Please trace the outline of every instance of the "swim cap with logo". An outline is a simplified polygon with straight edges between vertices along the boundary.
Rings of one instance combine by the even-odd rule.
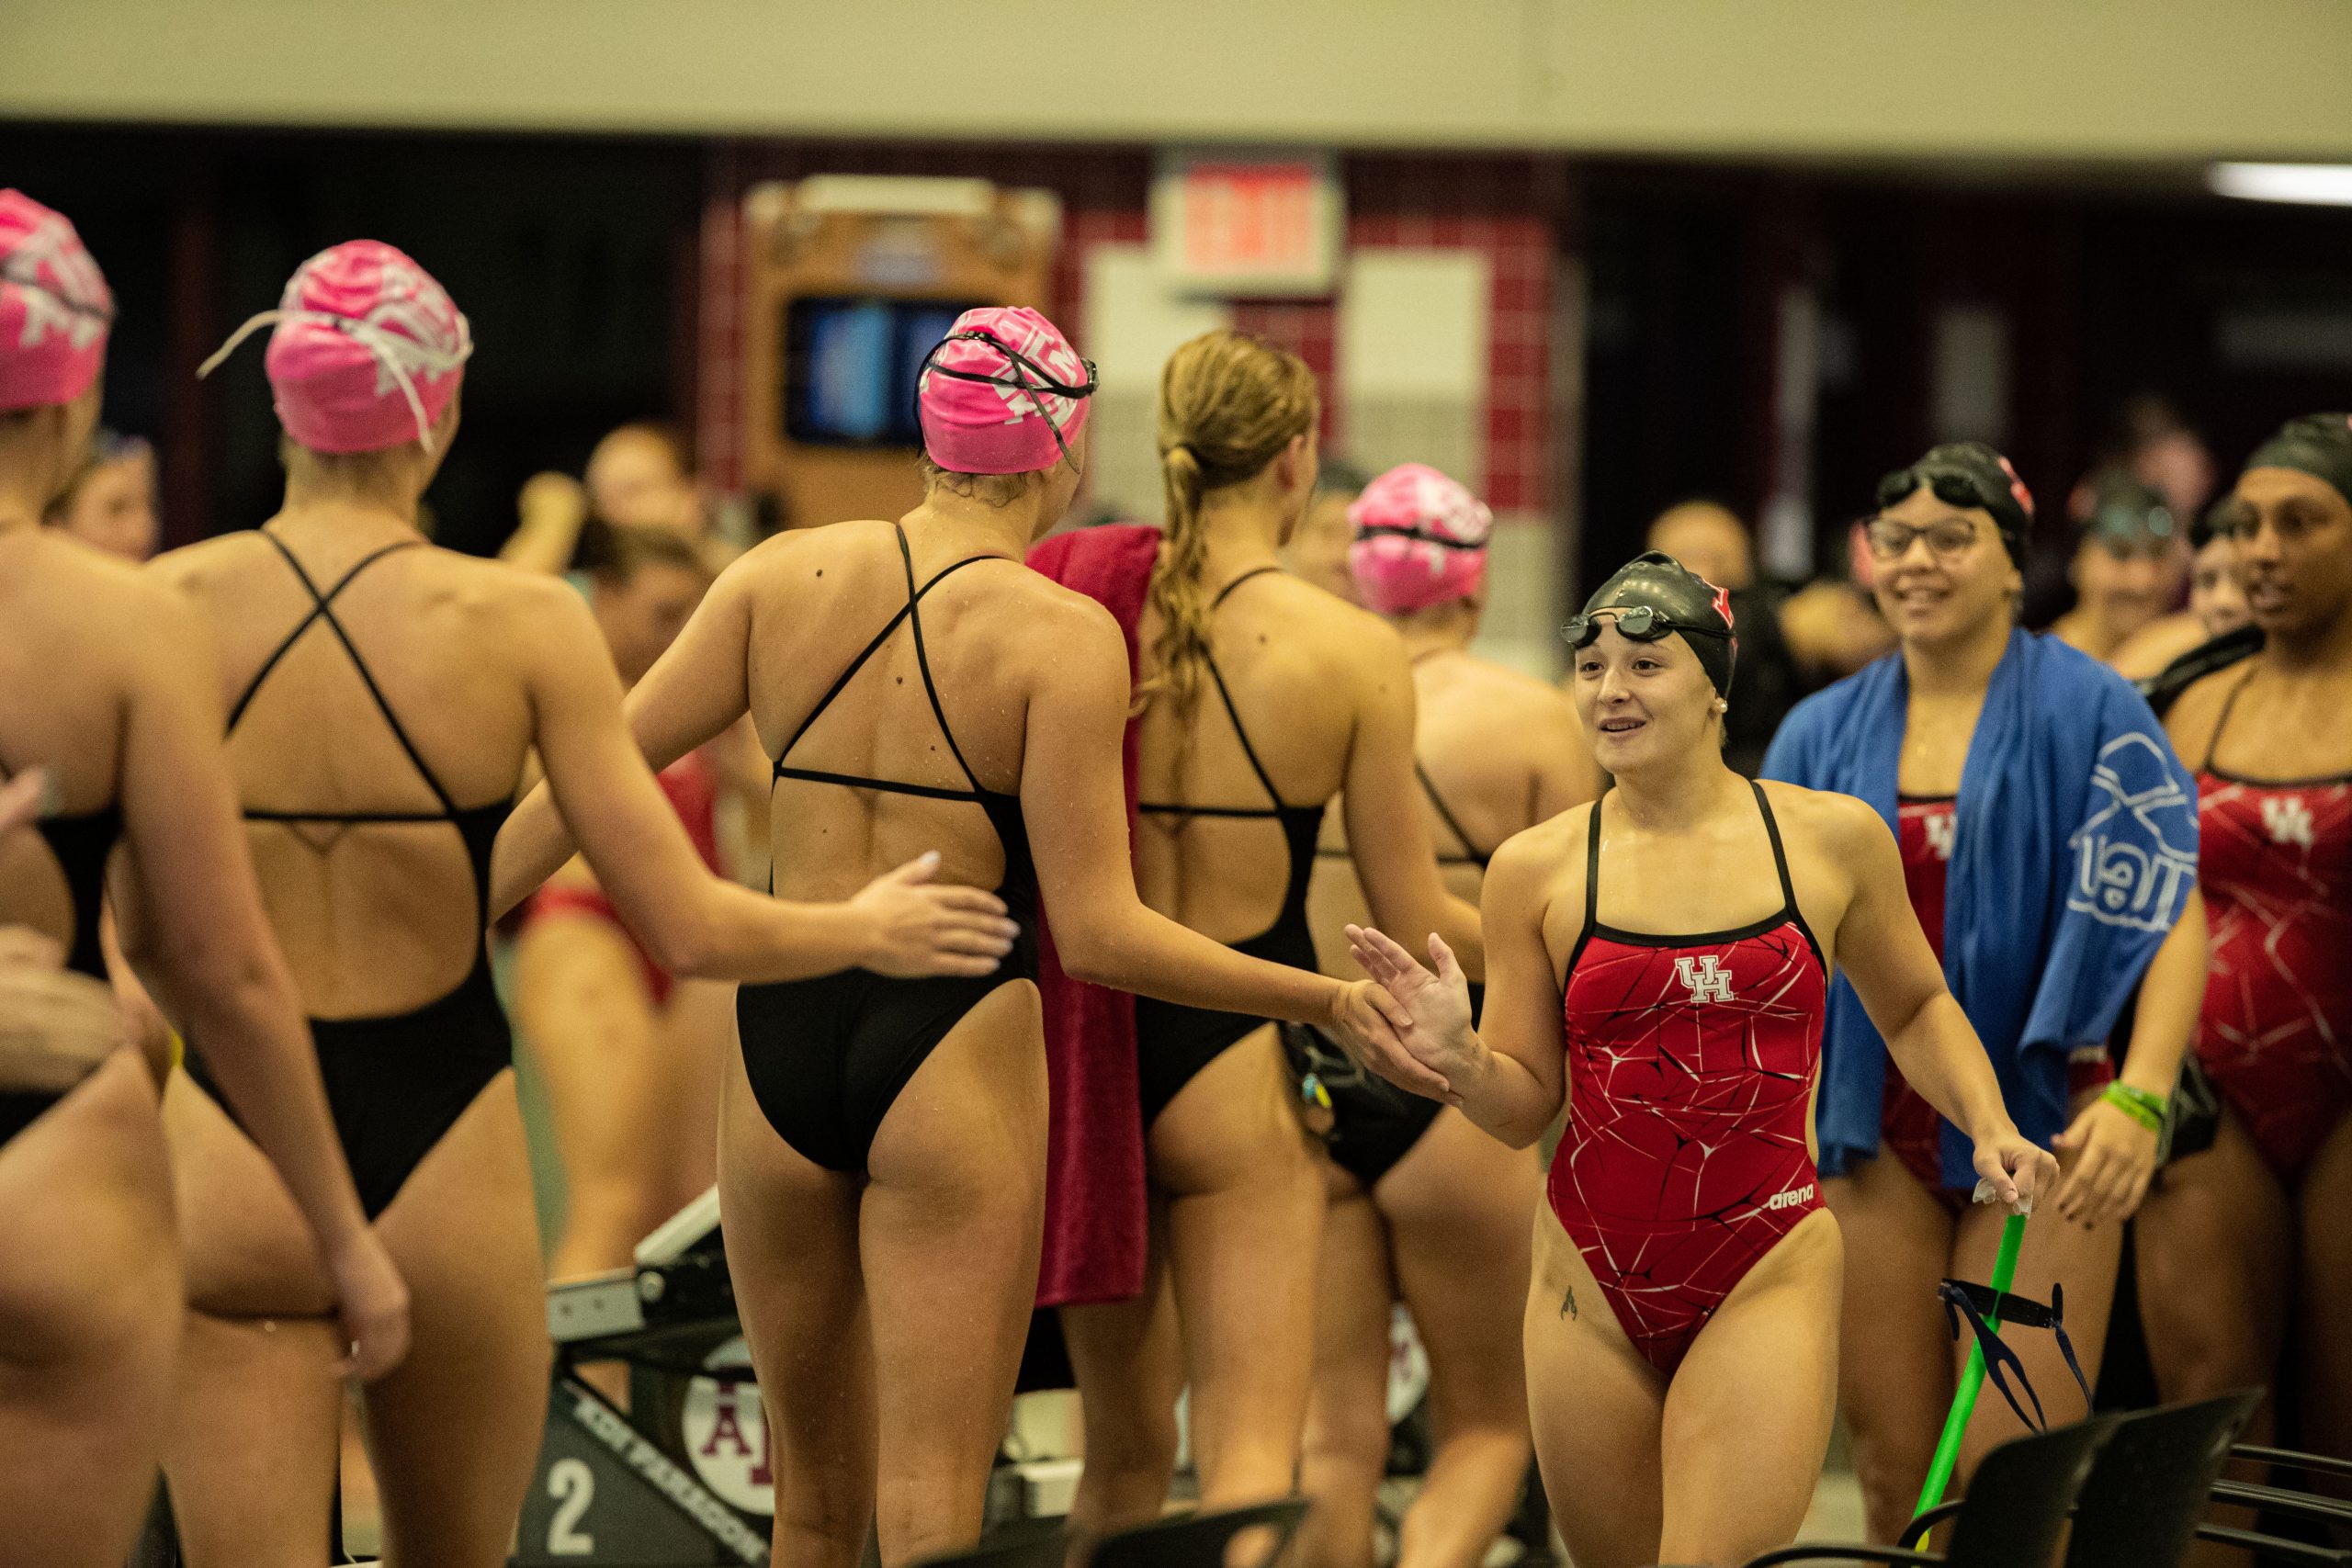
[[[1060,332],[1039,312],[1025,307],[986,307],[965,311],[926,357],[917,379],[917,412],[925,451],[940,469],[972,474],[1010,474],[1046,469],[1069,457],[1068,439],[1084,426],[1097,380],[1092,365],[1080,357]]]
[[[347,454],[386,449],[414,440],[433,451],[432,431],[459,387],[472,344],[467,321],[437,282],[407,254],[381,241],[357,240],[336,245],[307,260],[289,279],[277,308],[248,319],[198,370],[206,376],[259,327],[275,324],[266,361],[279,422],[297,443],[316,452]]]
[[[102,367],[115,306],[105,278],[68,219],[16,190],[0,190],[0,411],[71,403],[91,386]]]
[[[1406,613],[1473,594],[1483,581],[1493,520],[1490,510],[1456,481],[1427,465],[1408,462],[1374,479],[1347,509],[1352,537],[1348,558],[1352,576],[1364,606],[1384,614]]]
[[[1662,551],[1645,551],[1619,570],[1590,596],[1580,614],[1568,622],[1562,634],[1572,649],[1589,646],[1603,626],[1614,623],[1621,634],[1635,640],[1658,640],[1669,632],[1679,633],[1701,663],[1719,696],[1727,695],[1736,665],[1737,643],[1728,591],[1709,582]]]

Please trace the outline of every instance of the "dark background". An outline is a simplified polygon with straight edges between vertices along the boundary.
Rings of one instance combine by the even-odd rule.
[[[1875,479],[1929,443],[1929,363],[1935,312],[1952,301],[1995,306],[2010,324],[2009,452],[2052,519],[2066,491],[2111,441],[2126,400],[2160,393],[2206,435],[2223,477],[2267,430],[2290,414],[2351,402],[2352,353],[2300,368],[2225,356],[2223,324],[2246,311],[2291,307],[2352,323],[2352,210],[2262,206],[2206,197],[2191,174],[1988,178],[1510,157],[1546,195],[1542,215],[1586,280],[1583,426],[1577,435],[1580,570],[1589,582],[1631,553],[1645,519],[1672,500],[1711,494],[1751,517],[1770,486],[1774,301],[1792,280],[1815,288],[1834,348],[1820,393],[1810,493],[1825,562],[1837,559],[1838,526],[1866,505]],[[444,539],[466,548],[492,548],[511,525],[515,488],[538,468],[577,468],[598,434],[628,418],[694,417],[702,212],[738,158],[790,167],[881,164],[912,172],[999,164],[1041,185],[1084,182],[1090,159],[1116,164],[1121,188],[1139,183],[1139,149],[1062,150],[1039,157],[915,145],[834,159],[825,144],[501,136],[92,130],[16,126],[0,130],[0,179],[69,213],[107,271],[121,304],[106,397],[108,423],[159,441],[170,541],[260,522],[277,496],[275,436],[256,343],[200,387],[194,367],[318,248],[363,234],[397,243],[439,276],[469,316],[480,350],[466,379],[464,431],[430,497]]]

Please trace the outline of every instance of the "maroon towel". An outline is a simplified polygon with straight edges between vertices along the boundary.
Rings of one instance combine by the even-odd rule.
[[[1037,1302],[1043,1307],[1110,1302],[1139,1295],[1144,1279],[1147,1219],[1143,1134],[1138,1089],[1134,997],[1074,980],[1058,964],[1047,915],[1040,911],[1040,983],[1048,1062],[1051,1108],[1045,1234]],[[1119,622],[1126,643],[1131,681],[1139,669],[1138,630],[1161,534],[1149,526],[1121,525],[1075,530],[1048,538],[1030,551],[1028,564],[1042,574],[1103,604]],[[1125,730],[1123,764],[1131,841],[1137,802],[1137,725],[1131,719]]]

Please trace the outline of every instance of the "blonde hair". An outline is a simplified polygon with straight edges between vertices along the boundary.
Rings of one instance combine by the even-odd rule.
[[[1158,412],[1158,441],[1167,508],[1164,539],[1150,581],[1148,601],[1161,626],[1153,647],[1155,673],[1136,694],[1139,704],[1165,694],[1188,721],[1197,704],[1209,649],[1210,588],[1204,579],[1207,540],[1202,508],[1205,496],[1256,478],[1295,439],[1314,430],[1319,416],[1319,396],[1314,375],[1297,355],[1251,334],[1223,329],[1198,336],[1177,348],[1162,371]]]

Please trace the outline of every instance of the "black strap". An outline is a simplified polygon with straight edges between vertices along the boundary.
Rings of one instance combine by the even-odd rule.
[[[267,675],[314,622],[323,622],[339,641],[390,732],[440,806],[445,818],[456,818],[461,809],[426,762],[395,713],[352,638],[332,608],[333,602],[369,566],[396,551],[423,545],[422,539],[397,540],[360,558],[324,593],[286,545],[266,528],[257,532],[276,548],[312,599],[313,607],[264,664],[232,711],[228,727],[232,733]],[[363,813],[304,814],[300,819],[318,821],[433,820],[433,817],[388,817]]]
[[[1443,824],[1462,846],[1468,860],[1483,870],[1490,863],[1491,855],[1479,850],[1471,837],[1464,829],[1440,793],[1420,761],[1415,759],[1415,773],[1425,794]]]
[[[2211,773],[2220,740],[2240,694],[2256,671],[2257,666],[2251,663],[2238,680],[2231,685],[2210,738],[2200,772]]]
[[[1959,1340],[1963,1320],[1974,1335],[1984,1357],[1986,1374],[2022,1424],[2040,1431],[2047,1426],[2042,1405],[2026,1373],[2020,1358],[2001,1340],[1988,1318],[1997,1313],[2005,1325],[2052,1330],[2066,1364],[2089,1408],[2092,1394],[2063,1322],[2063,1285],[2053,1282],[2052,1303],[2047,1306],[2022,1296],[1992,1291],[1989,1287],[1948,1279],[1941,1281],[1937,1292],[1944,1305],[1952,1339]],[[2030,1418],[2009,1382],[2011,1373],[2034,1409]]]
[[[833,784],[937,800],[967,802],[976,799],[980,792],[918,784],[779,765],[773,770],[775,778]]]
[[[955,561],[917,588],[913,577],[910,550],[903,528],[894,524],[900,547],[909,593],[908,602],[884,625],[821,696],[780,750],[773,765],[772,776],[875,788],[936,798],[963,799],[969,796],[955,792],[939,793],[927,786],[896,785],[889,782],[786,767],[784,761],[821,715],[905,620],[913,619],[919,666],[935,715],[951,749],[976,793],[979,787],[947,727],[929,670],[917,612],[918,602],[952,573],[978,561],[1008,558],[984,553]]]
[[[1598,886],[1600,860],[1601,813],[1605,794],[1593,801],[1589,811],[1588,843],[1587,886],[1585,904],[1585,935],[1589,936],[1597,928]]]
[[[909,596],[908,611],[922,681],[940,729],[972,789],[977,793],[982,788],[956,740],[931,672],[918,604],[924,592],[953,572],[979,559],[1002,558],[988,556],[969,557],[950,565],[933,577],[921,591],[916,586],[910,543],[902,526],[894,522],[893,525],[900,551]]]
[[[1248,581],[1265,575],[1280,573],[1283,569],[1275,565],[1265,565],[1244,572],[1228,582],[1213,599],[1209,607],[1212,612],[1220,607],[1239,586]]]
[[[1138,811],[1147,814],[1232,818],[1261,818],[1278,817],[1289,809],[1253,747],[1213,654],[1205,655],[1204,660],[1250,766],[1272,803],[1272,808],[1200,807],[1166,803],[1138,803]],[[1221,606],[1235,590],[1247,581],[1283,570],[1280,567],[1269,565],[1248,570],[1227,584],[1210,603],[1211,612]]]
[[[1783,910],[1793,915],[1798,909],[1783,842],[1767,796],[1760,783],[1751,779],[1750,783],[1767,830],[1783,897]]]

